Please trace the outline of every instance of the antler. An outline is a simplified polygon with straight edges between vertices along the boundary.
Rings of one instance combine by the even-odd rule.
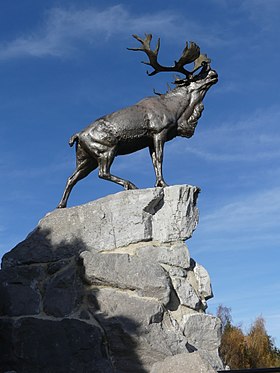
[[[206,64],[210,64],[212,59],[208,58],[207,54],[200,54],[200,55],[194,62],[194,68],[193,73],[199,69],[200,67],[205,65]]]
[[[200,56],[200,49],[198,45],[191,41],[189,46],[187,41],[186,45],[183,51],[182,55],[179,60],[174,62],[174,66],[164,66],[158,63],[157,59],[160,46],[160,39],[158,39],[157,44],[155,50],[151,50],[150,44],[152,39],[152,34],[145,34],[145,39],[141,39],[138,35],[131,35],[136,39],[143,45],[139,48],[127,48],[128,50],[137,51],[142,51],[146,53],[149,59],[149,62],[142,61],[143,64],[149,65],[155,69],[150,74],[147,70],[147,74],[150,76],[157,74],[159,72],[167,71],[178,72],[183,74],[187,77],[193,73],[183,68],[187,64],[193,62]]]

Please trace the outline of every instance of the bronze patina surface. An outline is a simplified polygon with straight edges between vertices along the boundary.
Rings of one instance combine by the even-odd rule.
[[[132,182],[111,174],[110,168],[116,156],[128,154],[147,147],[149,149],[156,176],[155,186],[160,187],[166,186],[162,173],[162,167],[164,144],[175,137],[180,136],[189,138],[194,134],[195,128],[203,110],[203,105],[202,101],[209,88],[218,81],[218,75],[210,66],[210,59],[205,55],[201,54],[198,45],[192,42],[187,43],[179,60],[175,62],[173,66],[162,66],[157,59],[161,40],[158,40],[155,50],[151,50],[150,46],[152,35],[148,34],[144,39],[133,35],[141,44],[141,48],[130,48],[130,50],[146,52],[150,62],[143,62],[155,69],[147,75],[154,75],[160,72],[178,72],[186,76],[184,78],[176,79],[174,83],[176,87],[167,93],[145,98],[136,104],[105,116],[96,120],[83,130],[73,135],[69,142],[70,146],[76,145],[76,168],[73,174],[68,178],[62,198],[58,206],[60,208],[66,207],[67,201],[73,187],[77,182],[85,177],[92,171],[97,168],[99,177],[120,184],[126,189],[133,189],[137,188]],[[194,68],[191,72],[185,69],[185,64],[194,63]]]

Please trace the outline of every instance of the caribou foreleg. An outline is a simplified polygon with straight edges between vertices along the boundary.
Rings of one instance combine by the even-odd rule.
[[[153,140],[153,144],[149,146],[150,153],[154,168],[156,177],[156,182],[155,187],[164,187],[168,186],[164,180],[162,173],[163,151],[166,135],[164,131],[160,132],[162,133],[156,134],[154,135]]]

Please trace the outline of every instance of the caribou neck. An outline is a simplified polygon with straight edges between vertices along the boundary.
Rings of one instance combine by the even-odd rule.
[[[173,90],[166,93],[163,98],[166,103],[167,106],[171,108],[176,114],[177,120],[181,117],[188,107],[190,108],[200,100],[200,96],[202,100],[204,95],[200,95],[202,93],[195,90],[191,91],[188,86],[180,86],[182,87],[177,87],[173,89]]]

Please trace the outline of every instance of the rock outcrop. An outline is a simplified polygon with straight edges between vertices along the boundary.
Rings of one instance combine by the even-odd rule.
[[[220,324],[218,319],[205,313],[207,299],[213,296],[209,277],[206,269],[191,258],[184,241],[190,238],[198,223],[198,211],[196,205],[198,188],[190,186],[172,186],[174,187],[124,191],[81,206],[56,210],[46,215],[28,237],[3,257],[0,276],[0,338],[3,344],[0,350],[0,372],[13,371],[20,373],[62,373],[66,372],[105,373],[169,372],[168,366],[174,365],[173,373],[181,371],[188,372],[187,366],[197,366],[202,359],[206,368],[222,369],[222,365],[218,355],[220,339]]]

